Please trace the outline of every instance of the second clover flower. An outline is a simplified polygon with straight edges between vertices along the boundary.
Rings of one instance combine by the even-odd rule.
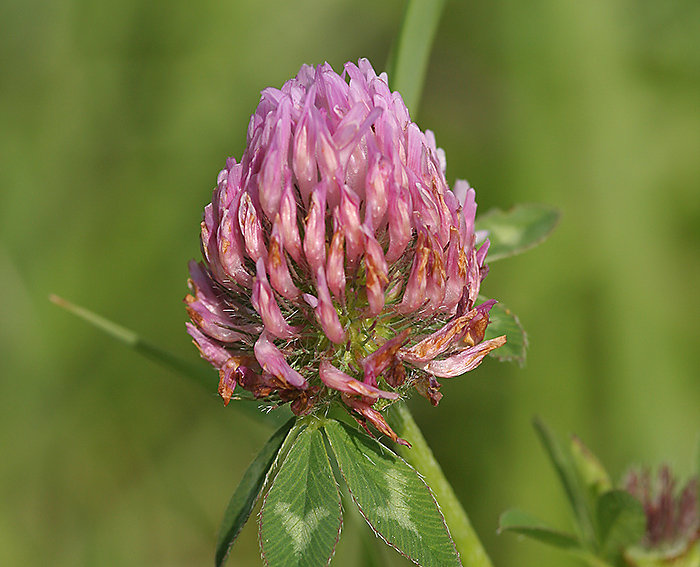
[[[474,190],[459,180],[451,191],[445,180],[445,159],[430,130],[424,133],[411,120],[399,93],[390,91],[385,73],[377,76],[370,63],[362,58],[357,65],[348,62],[341,77],[327,64],[316,67],[305,66],[280,89],[266,88],[248,127],[246,148],[240,162],[231,157],[220,173],[211,203],[205,209],[201,238],[204,263],[190,262],[190,293],[185,300],[192,323],[186,325],[203,357],[220,370],[219,393],[227,404],[238,386],[272,405],[290,402],[292,411],[299,416],[339,399],[366,428],[366,423],[401,443],[378,410],[414,387],[436,406],[441,397],[436,377],[455,377],[476,367],[489,352],[505,343],[505,336],[483,341],[493,300],[476,305],[480,286],[489,269],[484,263],[489,244],[487,239],[478,249],[474,227],[476,207]]]

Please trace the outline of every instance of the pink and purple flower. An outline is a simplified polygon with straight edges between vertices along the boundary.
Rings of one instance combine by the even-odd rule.
[[[480,285],[489,270],[484,262],[490,242],[477,245],[474,223],[476,210],[475,193],[464,180],[449,188],[445,179],[445,158],[430,131],[423,133],[411,119],[399,93],[390,91],[385,73],[377,76],[370,63],[362,58],[357,64],[347,63],[341,76],[327,64],[314,68],[306,65],[280,89],[266,88],[249,124],[246,147],[240,162],[230,157],[220,173],[211,203],[205,208],[201,237],[204,262],[190,262],[190,290],[185,300],[191,320],[186,326],[203,357],[220,370],[219,392],[227,404],[238,387],[271,404],[290,403],[293,412],[300,416],[340,399],[362,424],[371,423],[377,430],[400,442],[378,410],[415,388],[436,406],[441,397],[437,378],[456,377],[476,367],[489,352],[505,343],[505,337],[483,340],[494,300],[477,305]]]

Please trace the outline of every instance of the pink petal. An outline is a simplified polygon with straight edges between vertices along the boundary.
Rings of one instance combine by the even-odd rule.
[[[417,364],[424,370],[439,377],[449,378],[461,375],[477,367],[488,353],[506,343],[506,335],[482,342],[475,346],[466,349],[458,354],[443,360],[438,361],[434,360],[425,364]]]
[[[399,398],[398,393],[384,391],[355,379],[333,366],[329,361],[321,360],[319,367],[319,376],[326,386],[335,390],[348,394],[361,396],[374,399],[381,398],[394,400]]]
[[[343,395],[343,401],[350,407],[372,424],[377,430],[391,438],[396,443],[409,447],[412,446],[406,441],[398,437],[388,424],[382,415],[369,404],[362,400],[357,399],[347,395]]]
[[[302,247],[297,222],[297,205],[291,181],[286,184],[281,198],[279,218],[275,220],[284,243],[284,247],[290,255],[297,263],[301,263],[302,251]]]
[[[332,140],[331,134],[328,129],[323,118],[317,109],[312,109],[311,127],[315,129],[316,133],[316,156],[319,170],[322,179],[326,179],[333,178],[339,170],[340,163],[338,154],[335,145]]]
[[[211,364],[217,368],[223,366],[230,356],[229,352],[222,346],[201,332],[196,326],[191,323],[187,322],[186,327],[188,333],[193,338],[193,342],[200,352],[201,356]]]
[[[316,131],[311,125],[311,109],[315,96],[316,88],[314,84],[307,94],[304,111],[299,122],[297,123],[294,138],[294,148],[292,160],[292,167],[302,195],[307,203],[312,188],[318,180],[316,156]]]
[[[463,316],[457,317],[452,320],[440,329],[410,348],[402,349],[399,353],[399,357],[404,360],[414,363],[423,363],[428,362],[447,350],[464,337],[473,319],[478,316],[484,316],[496,302],[495,300],[489,300],[475,309],[473,309]]]
[[[376,350],[361,361],[364,372],[364,382],[371,385],[375,386],[377,382],[376,379],[386,370],[391,366],[395,359],[397,353],[406,341],[411,331],[407,329],[392,339],[388,340]]]
[[[445,286],[446,272],[445,272],[442,248],[437,239],[431,236],[431,247],[429,260],[427,270],[426,297],[425,314],[428,315],[434,312],[442,304],[445,293]]]
[[[218,388],[218,392],[224,401],[224,406],[228,405],[238,382],[244,382],[246,377],[250,374],[256,374],[250,367],[252,364],[258,366],[254,357],[243,355],[241,356],[231,356],[220,369],[219,373],[220,379]]]
[[[372,233],[363,226],[363,231],[365,234],[365,254],[364,258],[366,275],[366,292],[369,308],[367,314],[368,317],[377,317],[383,310],[385,301],[384,290],[389,281],[388,276],[388,266],[381,247]]]
[[[245,340],[245,336],[238,332],[238,328],[225,309],[225,305],[220,301],[208,271],[201,265],[192,260],[189,264],[191,279],[190,286],[195,295],[193,296],[188,294],[185,298],[186,308],[193,322],[206,334],[215,339],[226,343],[230,343]]]
[[[399,259],[405,250],[412,237],[411,212],[412,208],[410,195],[408,191],[403,191],[400,186],[396,184],[392,184],[389,189],[388,214],[387,212],[390,242],[386,257],[387,263],[393,263]]]
[[[328,189],[328,182],[322,181],[315,186],[312,193],[310,207],[306,222],[306,230],[303,245],[305,256],[314,273],[321,267],[325,268],[326,244],[326,232],[325,228],[326,208],[326,197]]]
[[[365,211],[365,225],[372,228],[373,230],[379,227],[388,208],[390,170],[391,164],[377,152],[373,161],[370,166],[366,176],[365,191],[366,200]]]
[[[245,244],[245,248],[248,256],[256,262],[261,258],[265,259],[267,252],[263,238],[263,231],[260,219],[249,193],[245,192],[242,196],[238,212],[238,218],[240,230]]]
[[[227,208],[222,211],[222,216],[219,227],[217,240],[219,261],[226,276],[235,282],[248,287],[252,281],[252,277],[245,267],[244,248],[242,238],[236,218],[237,210],[233,209],[233,213]],[[238,198],[233,205],[238,207]]]
[[[345,303],[345,298],[346,276],[344,268],[344,232],[339,226],[334,232],[331,243],[326,266],[326,272],[328,287],[335,296],[341,303]]]
[[[255,357],[264,371],[284,381],[294,388],[303,389],[307,388],[308,384],[302,375],[291,367],[287,362],[283,353],[270,341],[266,332],[263,332],[255,344],[254,349]]]
[[[446,272],[447,280],[445,286],[445,292],[443,302],[443,306],[446,311],[452,311],[457,305],[463,294],[467,273],[467,258],[460,244],[460,238],[458,230],[452,226],[451,231],[446,263]]]
[[[259,197],[261,206],[269,220],[273,220],[278,212],[283,188],[285,171],[287,168],[291,130],[291,100],[287,97],[283,97],[277,109],[277,120],[273,136],[263,162],[258,180],[259,184]]]
[[[352,263],[363,252],[364,246],[364,239],[361,226],[359,207],[359,197],[345,186],[341,186],[340,191],[341,197],[340,202],[339,217],[344,231],[346,243],[346,251],[348,262]]]
[[[297,298],[301,293],[294,283],[291,276],[284,253],[282,236],[279,226],[279,215],[278,215],[270,237],[268,257],[266,264],[272,286],[279,294],[286,298],[291,300]]]
[[[299,328],[290,326],[285,319],[276,301],[265,272],[265,267],[263,259],[259,258],[257,265],[257,275],[253,286],[253,290],[251,298],[251,303],[261,317],[266,330],[277,338],[284,339],[290,339],[295,337],[301,332]]]
[[[415,254],[410,276],[407,282],[402,300],[398,307],[398,312],[406,314],[415,311],[422,306],[426,299],[427,275],[430,252],[427,233],[424,230],[419,233],[417,241]]]
[[[316,284],[318,296],[318,303],[315,309],[316,314],[323,328],[325,334],[333,343],[338,344],[344,343],[347,337],[346,333],[339,320],[338,314],[333,304],[327,284],[325,274],[323,268],[319,268],[316,273],[317,275],[317,280]]]

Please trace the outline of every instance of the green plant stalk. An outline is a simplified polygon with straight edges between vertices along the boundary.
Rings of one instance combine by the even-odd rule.
[[[396,446],[400,455],[421,474],[431,489],[440,507],[464,567],[494,567],[475,532],[465,511],[439,465],[407,406],[403,402],[391,406],[388,415],[390,424],[397,434],[411,444],[411,448]]]
[[[414,118],[417,112],[421,97],[427,71],[431,49],[438,27],[445,0],[409,0],[407,4],[399,34],[389,59],[387,68],[391,88],[400,92],[405,103]]]
[[[52,302],[118,341],[128,346],[141,355],[154,361],[163,367],[192,380],[213,394],[217,393],[218,378],[216,373],[210,365],[206,365],[201,361],[193,362],[183,359],[148,341],[135,332],[103,317],[83,307],[73,304],[66,300],[55,295],[48,297]],[[273,412],[265,413],[258,408],[258,402],[254,400],[236,400],[238,410],[250,417],[275,429],[281,426],[292,414],[287,408]]]

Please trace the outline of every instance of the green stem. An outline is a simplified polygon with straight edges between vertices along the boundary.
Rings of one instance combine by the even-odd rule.
[[[407,406],[402,403],[392,405],[388,415],[390,424],[399,436],[407,440],[413,446],[409,449],[398,445],[398,453],[422,475],[433,492],[445,518],[447,524],[458,552],[465,567],[492,567],[492,563],[485,551],[452,487],[445,477],[440,466],[427,443]]]
[[[405,103],[415,120],[421,96],[427,70],[431,49],[445,1],[441,0],[409,0],[406,9],[398,37],[393,51],[390,55],[388,67],[389,79],[391,88],[400,92]]]
[[[48,298],[55,304],[85,321],[114,339],[125,344],[141,355],[154,361],[164,367],[194,381],[212,393],[217,393],[218,376],[211,366],[200,361],[196,363],[179,357],[148,341],[135,332],[101,316],[83,307],[73,304],[57,295],[52,295]],[[292,415],[288,409],[267,413],[260,412],[258,400],[235,400],[238,411],[246,415],[275,428],[279,427]]]

